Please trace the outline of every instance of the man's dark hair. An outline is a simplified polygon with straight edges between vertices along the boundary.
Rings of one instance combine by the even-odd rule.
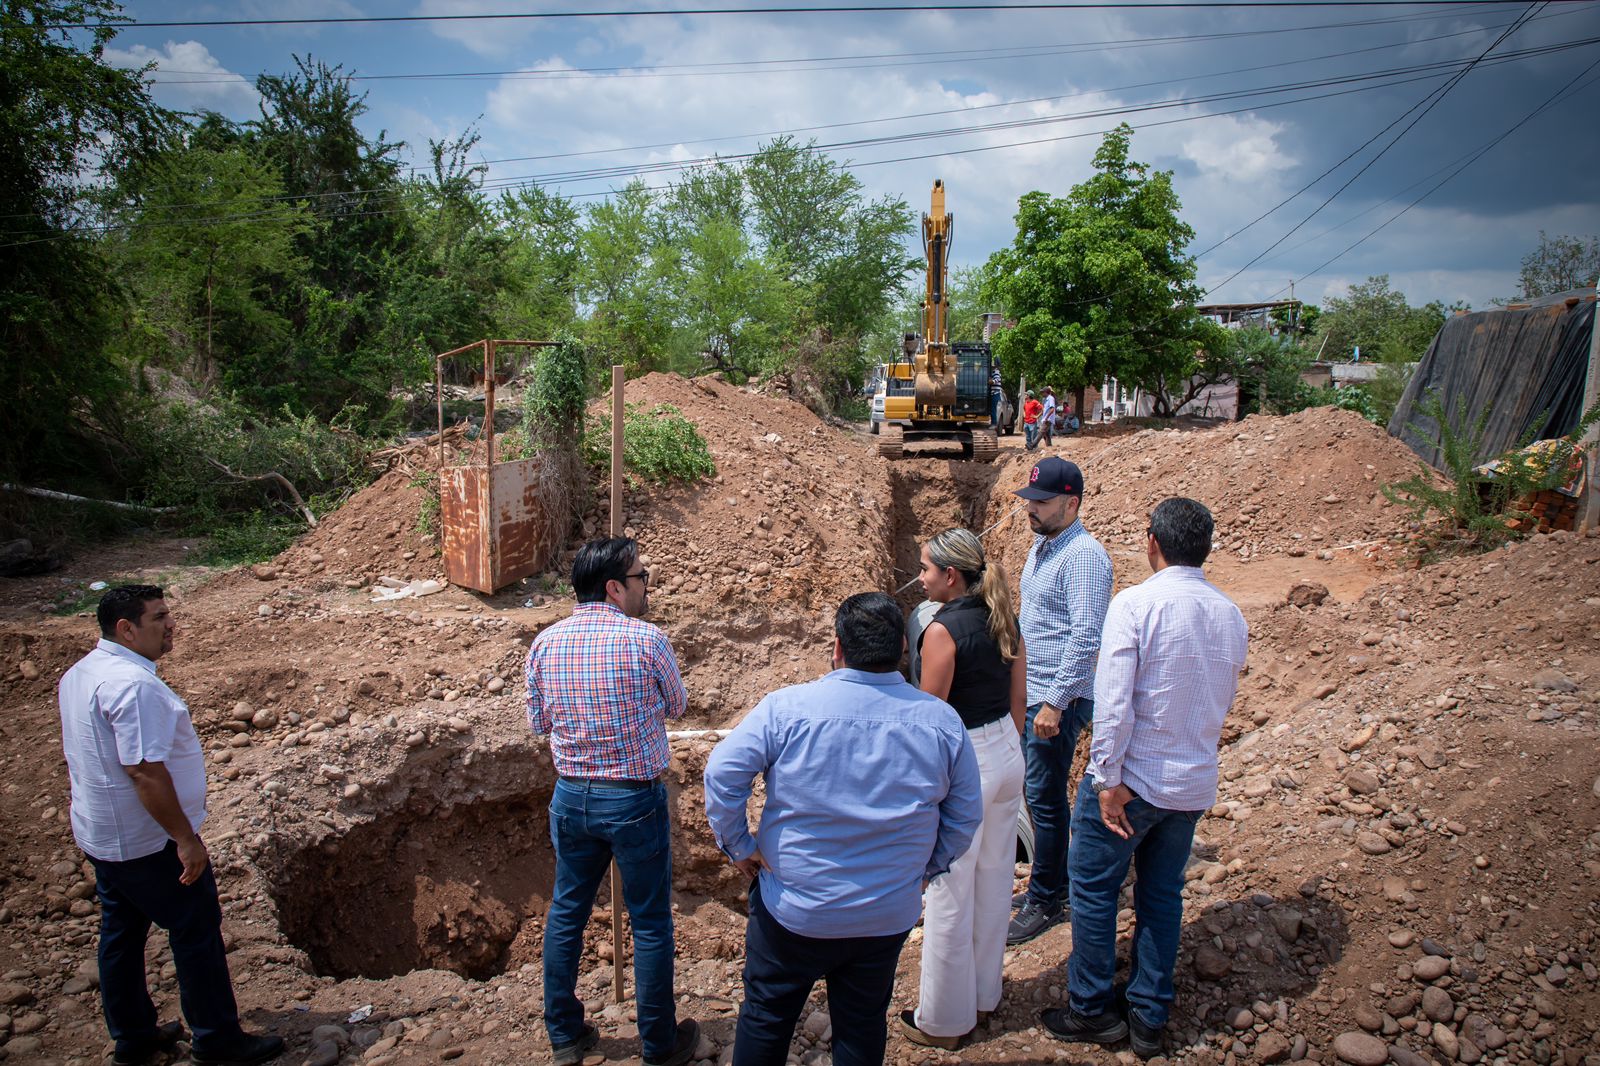
[[[1178,497],[1162,500],[1151,513],[1150,531],[1154,536],[1167,565],[1201,567],[1210,553],[1214,528],[1213,516],[1205,506],[1196,500]]]
[[[574,561],[571,581],[578,603],[593,603],[606,601],[606,582],[613,580],[622,582],[639,555],[637,542],[630,537],[594,538],[580,548]]]
[[[846,667],[881,672],[897,668],[903,651],[905,624],[903,614],[893,598],[883,592],[869,592],[854,595],[846,599],[836,611],[835,632],[840,642]]]
[[[163,588],[151,585],[120,585],[107,590],[100,599],[95,612],[102,636],[108,639],[114,638],[116,634],[116,622],[125,619],[137,625],[144,614],[146,602],[165,598]]]

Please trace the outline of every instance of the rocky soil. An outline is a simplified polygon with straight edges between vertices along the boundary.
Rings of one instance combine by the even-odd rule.
[[[1413,569],[1404,554],[1405,517],[1376,488],[1415,469],[1408,451],[1350,414],[1320,411],[1211,429],[1067,439],[1059,450],[1083,464],[1090,486],[1084,523],[1112,549],[1119,586],[1142,579],[1144,516],[1159,497],[1182,492],[1208,502],[1220,518],[1212,576],[1244,606],[1253,637],[1250,664],[1225,733],[1220,801],[1200,826],[1188,887],[1172,1058],[1188,1063],[1600,1064],[1600,539],[1557,533],[1482,556]],[[369,602],[374,579],[436,577],[434,546],[416,522],[424,493],[398,472],[372,485],[271,565],[219,574],[187,564],[181,540],[117,546],[48,577],[9,581],[0,591],[0,833],[0,1053],[19,1062],[97,1063],[108,1050],[93,983],[97,913],[89,870],[71,843],[53,686],[94,639],[89,618],[43,612],[93,579],[156,579],[172,587],[181,633],[163,672],[190,703],[213,769],[208,839],[222,886],[230,957],[246,1022],[285,1034],[292,1063],[521,1063],[545,1058],[538,951],[552,870],[543,807],[553,780],[546,750],[525,732],[519,670],[528,640],[571,608],[556,573],[488,598],[455,589],[393,606]],[[826,426],[799,406],[719,384],[656,376],[629,383],[629,402],[673,402],[701,426],[718,463],[718,480],[693,487],[630,489],[626,518],[650,556],[653,608],[681,654],[694,702],[686,729],[729,725],[767,689],[824,671],[832,607],[849,591],[900,586],[913,574],[917,541],[951,523],[986,526],[1005,517],[1033,459],[1005,439],[1000,462],[981,468],[930,451],[889,468],[874,457],[872,438]],[[714,736],[678,738],[672,768],[681,1010],[706,1022],[699,1060],[728,1060],[744,939],[741,887],[705,831],[698,780]],[[974,1043],[953,1056],[891,1040],[890,1059],[902,1063],[1126,1061],[1127,1053],[1058,1044],[1037,1025],[1038,1010],[1063,999],[1070,930],[1062,926],[1008,955],[1006,1001]],[[630,1007],[610,1005],[609,898],[601,890],[581,993],[600,1020],[607,1061],[638,1055]],[[827,1063],[831,1027],[819,990],[795,1040],[795,1062]],[[152,989],[166,1016],[177,1016],[173,967],[159,935],[149,951]],[[1015,576],[1031,538],[1015,515],[989,538]],[[921,945],[915,932],[902,963],[896,1006],[914,1001]]]

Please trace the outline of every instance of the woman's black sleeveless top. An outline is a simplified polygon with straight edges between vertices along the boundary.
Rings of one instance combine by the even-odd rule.
[[[1010,665],[1002,659],[999,649],[989,631],[989,611],[979,595],[970,595],[945,604],[932,618],[947,629],[956,647],[956,663],[950,691],[946,701],[957,711],[965,726],[970,729],[989,724],[1010,714]]]

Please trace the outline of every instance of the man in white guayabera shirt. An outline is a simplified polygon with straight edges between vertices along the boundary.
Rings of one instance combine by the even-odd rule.
[[[130,584],[107,590],[96,611],[102,636],[95,648],[63,675],[59,688],[63,741],[71,785],[71,823],[75,839],[95,867],[101,919],[98,959],[102,1003],[118,1066],[137,1066],[172,1048],[185,1035],[179,1022],[160,1023],[145,981],[145,945],[152,923],[168,931],[184,1016],[193,1032],[190,1060],[197,1066],[249,1065],[276,1057],[285,1047],[281,1037],[248,1035],[241,1029],[224,948],[216,880],[198,830],[205,817],[206,778],[203,754],[185,703],[156,675],[155,661],[172,649],[175,625],[160,587]]]
[[[1068,966],[1068,1005],[1043,1012],[1041,1021],[1057,1038],[1108,1045],[1129,1036],[1132,1050],[1143,1059],[1157,1056],[1174,995],[1173,977],[1181,931],[1183,874],[1191,849],[1195,823],[1217,798],[1219,735],[1246,661],[1248,629],[1239,608],[1203,576],[1201,568],[1210,551],[1214,522],[1207,508],[1192,499],[1168,498],[1152,511],[1146,545],[1153,576],[1115,596],[1106,615],[1095,678],[1093,728],[1089,762],[1073,812],[1069,864],[1072,888],[1072,952]],[[1124,992],[1115,986],[1118,898],[1131,861],[1135,867],[1135,927],[1129,980]]]

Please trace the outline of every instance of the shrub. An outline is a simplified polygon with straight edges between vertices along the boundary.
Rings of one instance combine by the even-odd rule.
[[[522,438],[510,441],[512,449],[539,458],[538,494],[546,520],[544,538],[554,554],[563,550],[587,503],[587,481],[583,476],[581,449],[584,411],[587,399],[587,359],[583,346],[570,336],[563,336],[557,345],[541,349],[534,366],[534,377],[525,392]]]
[[[633,475],[658,484],[666,484],[674,480],[690,483],[716,475],[716,468],[707,443],[694,424],[673,405],[659,404],[646,411],[632,405],[627,406],[624,424],[624,468],[632,482]],[[591,466],[601,470],[609,469],[612,422],[607,412],[589,422],[583,441],[584,458]]]
[[[1537,423],[1510,449],[1488,464],[1477,463],[1490,410],[1487,405],[1475,420],[1469,420],[1466,397],[1459,398],[1455,410],[1456,429],[1436,393],[1431,392],[1416,406],[1419,413],[1436,424],[1447,484],[1440,485],[1438,472],[1419,462],[1419,473],[1404,481],[1380,486],[1386,498],[1410,509],[1415,519],[1426,525],[1417,547],[1425,558],[1468,551],[1487,551],[1523,535],[1531,516],[1519,508],[1535,493],[1551,490],[1570,480],[1579,440],[1600,417],[1600,401],[1588,410],[1570,433],[1551,442],[1550,450],[1536,454],[1526,451],[1541,429]],[[1430,435],[1424,427],[1412,422],[1410,428],[1425,439]]]
[[[142,459],[143,468],[137,479],[147,503],[176,507],[186,516],[207,524],[226,514],[266,510],[279,515],[302,515],[316,494],[358,486],[369,478],[363,461],[372,443],[350,427],[355,413],[349,408],[328,424],[311,415],[296,416],[286,408],[276,418],[257,415],[231,396],[220,396],[206,403],[153,402],[145,416],[137,420],[132,448]]]
[[[270,559],[286,549],[303,528],[301,524],[257,509],[239,518],[217,522],[210,530],[208,544],[193,556],[193,561],[202,565],[223,566],[257,563]]]

